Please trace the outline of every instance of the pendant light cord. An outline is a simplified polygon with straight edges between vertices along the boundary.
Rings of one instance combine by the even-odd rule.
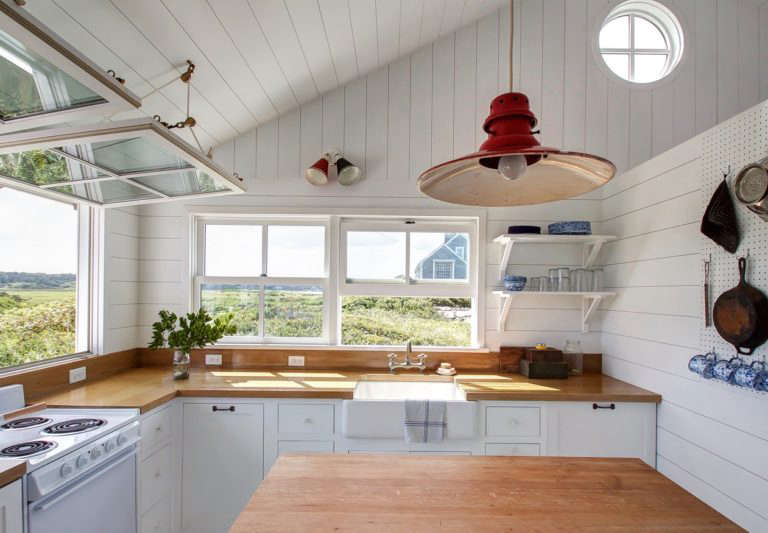
[[[510,0],[510,26],[509,57],[509,90],[514,92],[514,22],[514,16],[515,0]]]

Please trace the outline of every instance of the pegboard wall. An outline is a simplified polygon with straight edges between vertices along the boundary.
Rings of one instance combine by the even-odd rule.
[[[701,267],[703,280],[703,261],[711,256],[710,274],[711,294],[710,310],[718,296],[738,283],[738,257],[748,256],[746,280],[768,296],[768,223],[750,211],[736,199],[732,186],[736,175],[743,166],[768,156],[768,100],[742,113],[702,134],[702,153],[701,164],[702,178],[701,195],[702,203],[701,212],[702,216],[715,190],[720,184],[730,165],[731,173],[728,180],[737,216],[741,239],[737,254],[730,254],[702,234]],[[722,339],[714,326],[705,327],[702,314],[700,332],[700,347],[703,354],[713,348],[722,358],[736,355],[734,347]],[[768,342],[755,350],[751,358],[744,357],[748,361],[755,359],[765,361],[768,354]]]

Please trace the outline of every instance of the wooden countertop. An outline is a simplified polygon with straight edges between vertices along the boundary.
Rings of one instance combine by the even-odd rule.
[[[533,457],[400,456],[372,455],[287,455],[280,457],[232,527],[229,533],[322,531],[345,532],[390,532],[475,531],[490,532],[637,531],[655,532],[744,531],[732,522],[638,459],[609,459]]]
[[[351,399],[357,382],[363,380],[416,380],[457,381],[466,392],[468,400],[569,401],[660,402],[659,395],[603,375],[591,374],[560,380],[529,380],[523,376],[514,374],[460,374],[452,378],[434,375],[402,374],[397,376],[361,371],[345,371],[252,369],[191,370],[189,380],[173,381],[169,367],[147,367],[134,369],[40,398],[51,407],[132,407],[145,412],[178,396],[213,397],[278,397]]]
[[[25,460],[4,459],[0,459],[0,488],[22,477],[27,472],[27,464]]]

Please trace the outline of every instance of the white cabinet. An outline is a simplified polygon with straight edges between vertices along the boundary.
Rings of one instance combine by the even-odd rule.
[[[553,409],[549,416],[549,426],[546,455],[585,457],[633,457],[641,459],[655,468],[656,450],[656,403],[588,402],[557,402],[552,405]]]
[[[253,494],[263,477],[264,409],[262,404],[232,402],[224,400],[220,402],[188,402],[183,405],[182,529],[186,533],[209,533],[226,532]]]
[[[179,404],[173,401],[142,415],[140,423],[141,441],[138,468],[138,514],[139,532],[144,533],[176,533],[179,523],[180,469],[179,465],[180,455],[178,451],[179,433],[178,422]]]
[[[485,455],[492,456],[540,456],[540,444],[536,443],[487,443],[485,447]]]
[[[23,530],[22,521],[22,481],[19,479],[0,488],[0,533],[19,533]]]

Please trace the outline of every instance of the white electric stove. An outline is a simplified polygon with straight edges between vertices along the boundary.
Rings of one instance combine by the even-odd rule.
[[[27,460],[27,473],[25,477],[26,511],[26,529],[28,533],[51,531],[86,533],[103,531],[105,520],[110,524],[110,532],[131,533],[136,531],[136,450],[139,439],[138,409],[75,409],[47,408],[17,416],[5,416],[0,423],[0,464],[6,460]],[[0,388],[0,413],[6,413],[23,407],[23,390],[20,385]]]

